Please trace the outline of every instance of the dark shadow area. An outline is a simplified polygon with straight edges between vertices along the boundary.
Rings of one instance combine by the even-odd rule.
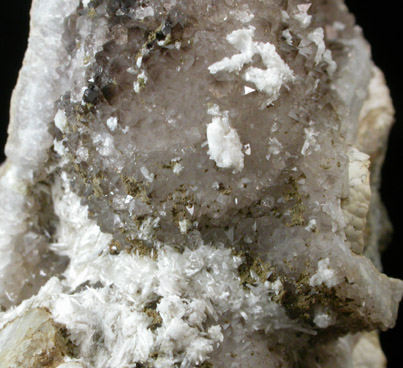
[[[16,1],[9,1],[5,7],[0,13],[0,37],[1,59],[1,77],[0,100],[0,158],[0,162],[4,162],[4,147],[7,136],[7,127],[9,119],[9,109],[11,94],[17,80],[18,72],[21,67],[24,54],[26,49],[29,29],[29,11],[31,3],[29,0],[20,0]]]

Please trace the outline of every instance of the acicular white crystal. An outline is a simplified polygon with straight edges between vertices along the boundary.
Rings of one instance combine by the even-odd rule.
[[[65,132],[65,130],[67,126],[68,123],[67,120],[65,113],[63,110],[58,110],[55,116],[54,121],[56,126],[61,132]]]
[[[327,70],[330,75],[333,75],[337,68],[336,62],[332,59],[332,55],[330,50],[326,49],[326,46],[324,40],[324,29],[320,27],[309,33],[307,39],[315,43],[317,47],[317,51],[315,57],[315,62],[317,65],[322,62],[326,63],[328,65]]]
[[[59,141],[55,139],[53,143],[53,145],[54,151],[62,157],[68,152],[68,149],[63,145],[63,141]]]
[[[309,355],[327,365],[327,355],[340,357],[331,367],[346,367],[346,363],[368,365],[363,349],[381,350],[363,333],[340,338],[332,331],[349,330],[350,324],[367,330],[393,327],[403,284],[380,273],[378,242],[385,225],[377,191],[378,178],[370,178],[368,165],[376,177],[393,111],[381,73],[372,67],[368,47],[342,7],[328,18],[325,12],[334,5],[316,6],[308,16],[309,5],[270,1],[239,4],[232,0],[210,2],[183,0],[140,2],[105,1],[34,0],[30,43],[13,101],[7,163],[0,168],[0,303],[9,309],[0,314],[0,342],[12,324],[28,316],[39,307],[48,309],[52,320],[65,325],[72,342],[77,345],[77,361],[66,356],[62,366],[102,367],[151,366],[155,368],[209,366],[225,367],[309,366]],[[309,335],[324,332],[332,341],[309,346]],[[337,44],[338,74],[326,42]],[[259,110],[280,98],[280,89],[295,82],[276,105]],[[299,55],[290,46],[300,38]],[[97,100],[87,99],[89,91],[98,94]],[[295,299],[301,311],[287,303]],[[334,294],[325,289],[336,286]],[[353,312],[346,317],[345,306]],[[150,84],[142,91],[148,76]],[[318,71],[327,67],[328,75]]]
[[[269,160],[272,155],[279,155],[281,152],[283,148],[282,144],[280,143],[276,137],[270,137],[269,140],[268,154],[266,157],[267,160]]]
[[[242,170],[244,166],[244,155],[242,151],[243,146],[236,130],[230,126],[228,112],[221,113],[218,106],[216,104],[207,111],[212,116],[212,122],[207,127],[208,153],[211,159],[215,161],[218,167],[227,169],[231,168],[238,172]]]
[[[245,81],[253,83],[258,91],[265,93],[269,96],[266,105],[271,104],[279,98],[281,88],[285,83],[294,81],[294,74],[288,65],[284,62],[276,51],[275,46],[268,42],[266,43],[253,41],[255,27],[249,25],[249,28],[245,28],[234,31],[226,37],[227,41],[237,49],[240,53],[235,55],[230,58],[226,57],[220,61],[209,66],[210,73],[214,75],[221,72],[236,73],[240,73],[245,65],[252,63],[254,55],[259,55],[266,69],[262,69],[252,66],[247,68],[242,76]]]
[[[318,266],[317,272],[310,277],[309,284],[314,287],[315,286],[319,286],[323,284],[329,288],[337,285],[340,281],[339,277],[336,274],[334,270],[329,267],[330,261],[328,257],[324,259],[319,261]]]
[[[290,17],[287,11],[283,10],[281,10],[281,17],[282,21],[286,22],[287,21],[291,18]]]
[[[150,173],[148,169],[145,167],[141,167],[140,170],[141,172],[149,183],[151,183],[153,182],[155,177],[154,174]]]
[[[287,29],[282,32],[282,36],[283,36],[285,40],[288,45],[292,46],[292,36],[289,29]]]
[[[52,197],[56,214],[60,220],[59,226],[57,228],[57,242],[51,244],[51,249],[61,255],[69,257],[70,261],[65,273],[66,281],[70,284],[73,289],[87,280],[92,280],[91,275],[91,271],[87,266],[88,262],[94,262],[97,258],[100,252],[107,248],[112,239],[111,234],[105,234],[101,232],[99,226],[88,218],[88,207],[80,205],[80,198],[71,191],[68,181],[66,173],[62,172],[60,180],[59,178],[52,187]]]
[[[187,219],[186,219],[179,221],[179,227],[180,231],[182,234],[186,234],[190,229],[192,225],[191,221]]]
[[[324,329],[330,326],[335,323],[335,319],[334,315],[332,315],[330,310],[329,309],[322,306],[319,306],[315,308],[314,318],[313,321],[317,327]]]
[[[54,198],[60,221],[58,228],[59,244],[54,244],[53,250],[70,257],[72,261],[65,273],[63,282],[55,278],[50,279],[37,295],[26,301],[16,308],[0,315],[0,330],[8,320],[25,314],[33,308],[47,307],[56,322],[68,326],[71,340],[79,346],[80,356],[96,367],[107,366],[116,367],[125,366],[131,361],[145,361],[157,345],[161,356],[155,361],[155,367],[169,367],[175,362],[173,352],[183,360],[182,367],[191,367],[204,361],[217,345],[223,342],[225,334],[230,339],[232,335],[245,338],[258,327],[276,330],[287,328],[298,331],[300,327],[287,317],[282,307],[270,300],[270,295],[279,293],[282,288],[281,280],[262,283],[256,278],[257,286],[245,290],[239,282],[238,268],[242,261],[240,257],[232,255],[231,249],[202,245],[193,251],[187,248],[181,253],[168,246],[160,250],[157,259],[124,253],[114,256],[105,251],[111,239],[109,235],[103,234],[93,220],[86,218],[87,208],[80,205],[80,198],[70,191],[63,173],[64,183],[57,182],[54,187]],[[234,321],[242,317],[246,322],[241,325],[234,324],[224,332],[219,324],[212,324],[208,328],[204,327],[207,320],[216,320],[227,313],[234,314]],[[161,326],[152,332],[148,327],[152,321],[148,315],[142,311],[149,302],[158,299],[156,310],[161,319]],[[97,289],[89,287],[77,292],[71,292],[84,282],[99,283],[104,286]],[[97,332],[105,338],[95,345],[93,339]]]
[[[106,133],[100,133],[96,135],[93,139],[93,143],[97,146],[98,151],[101,155],[106,157],[111,155],[114,151],[115,149],[113,137],[109,134],[105,132]]]
[[[317,141],[316,137],[320,134],[316,131],[315,131],[313,127],[309,127],[311,128],[304,128],[305,138],[305,139],[301,152],[302,155],[310,155],[313,151],[317,151],[320,150],[320,145]]]
[[[79,362],[67,362],[63,363],[60,365],[56,367],[58,368],[84,368],[84,366]]]
[[[108,128],[113,132],[117,128],[118,120],[116,117],[111,117],[109,118],[108,118],[106,123],[107,123]]]
[[[307,13],[311,6],[311,2],[306,4],[299,4],[297,7],[299,11],[292,16],[298,21],[303,29],[308,27],[310,25],[312,18],[312,16],[307,14]]]
[[[183,165],[178,162],[175,162],[173,165],[173,172],[177,175],[178,175],[183,171],[184,167]]]

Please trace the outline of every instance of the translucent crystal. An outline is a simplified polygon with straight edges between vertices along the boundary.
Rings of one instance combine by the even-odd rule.
[[[37,0],[33,2],[31,42],[13,100],[7,163],[2,167],[0,196],[5,199],[0,214],[0,252],[5,255],[0,263],[0,301],[6,306],[22,304],[0,315],[0,329],[17,317],[46,306],[55,322],[65,325],[78,356],[68,356],[63,364],[85,364],[91,367],[120,366],[184,367],[307,366],[345,367],[365,360],[362,351],[376,346],[376,361],[384,362],[375,337],[362,331],[392,328],[403,291],[403,282],[382,275],[378,248],[388,226],[377,192],[385,142],[394,115],[381,72],[371,62],[369,48],[342,1],[302,3],[294,1],[121,0],[63,1],[57,6],[50,0]],[[45,70],[38,67],[48,60]]]

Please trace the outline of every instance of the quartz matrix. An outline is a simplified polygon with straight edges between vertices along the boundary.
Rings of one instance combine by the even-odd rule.
[[[394,111],[382,73],[371,61],[370,49],[342,0],[248,0],[33,0],[29,45],[12,100],[6,162],[0,168],[0,337],[0,367],[120,368],[217,367],[324,367],[328,368],[385,367],[386,362],[376,332],[393,327],[403,290],[403,282],[383,275],[379,253],[391,228],[379,196],[380,172]]]

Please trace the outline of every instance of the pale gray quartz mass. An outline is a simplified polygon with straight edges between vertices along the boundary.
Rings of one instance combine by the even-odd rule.
[[[394,112],[382,73],[371,61],[370,48],[342,0],[321,1],[277,0],[33,0],[29,45],[12,100],[6,162],[0,167],[0,305],[0,367],[120,368],[125,367],[324,367],[328,368],[385,367],[386,361],[379,344],[377,331],[394,327],[403,288],[403,282],[383,275],[379,253],[391,225],[379,197],[380,173]]]

